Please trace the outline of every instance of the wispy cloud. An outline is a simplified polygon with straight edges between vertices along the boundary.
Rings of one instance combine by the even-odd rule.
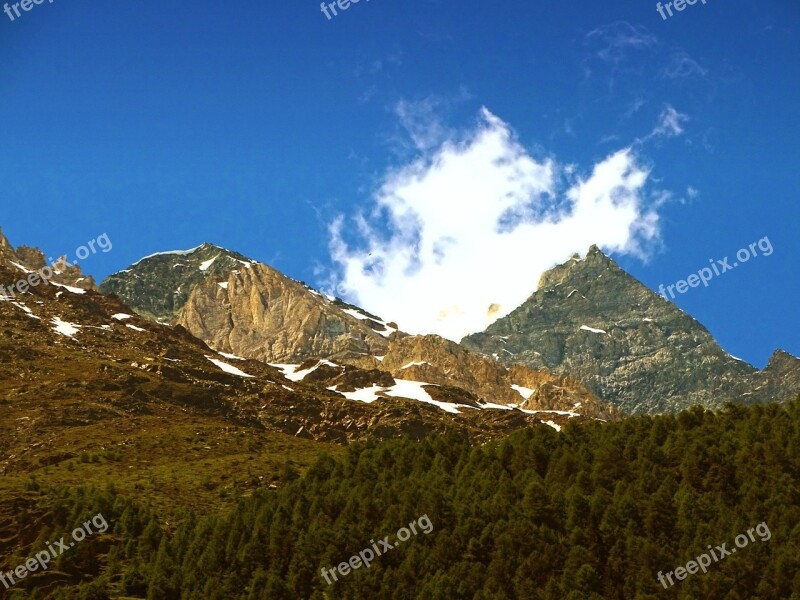
[[[659,123],[650,135],[655,136],[674,137],[684,133],[683,123],[689,120],[688,116],[679,112],[672,105],[667,105],[662,112],[659,118]]]
[[[635,114],[644,106],[645,106],[646,102],[643,98],[637,97],[631,104],[628,110],[625,112],[624,117],[627,119],[631,118]]]
[[[402,99],[396,102],[391,106],[391,110],[396,118],[400,131],[392,140],[398,147],[402,147],[419,152],[426,152],[441,144],[448,139],[452,139],[457,133],[446,124],[446,113],[450,112],[455,106],[471,99],[471,94],[463,87],[455,94],[450,96],[432,95],[419,99],[412,100]]]
[[[694,77],[706,77],[709,71],[683,50],[676,50],[667,64],[664,68],[662,75],[666,78],[672,80],[686,79]]]
[[[610,154],[584,173],[572,165],[560,166],[553,158],[532,156],[518,141],[510,126],[484,108],[476,128],[460,136],[451,135],[434,148],[425,140],[417,146],[425,149],[417,159],[387,173],[375,194],[368,213],[348,217],[340,216],[330,225],[332,258],[338,266],[337,281],[348,299],[395,321],[412,333],[437,333],[455,341],[515,309],[536,289],[541,273],[576,252],[583,253],[595,242],[608,251],[644,256],[660,234],[655,194],[645,192],[649,172],[629,147]]]
[[[427,151],[442,143],[449,135],[447,128],[439,117],[437,112],[442,102],[439,98],[430,97],[417,101],[399,100],[392,109],[400,125],[415,149],[419,151]]]
[[[593,30],[586,35],[586,43],[594,48],[596,57],[606,62],[618,64],[627,58],[631,52],[649,48],[657,44],[657,38],[649,32],[644,26],[631,24],[623,20],[613,23],[601,26]]]
[[[636,140],[635,144],[642,144],[656,138],[671,138],[683,135],[684,131],[684,123],[690,120],[689,116],[680,112],[670,105],[666,105],[660,114],[656,125],[652,131],[644,137]]]

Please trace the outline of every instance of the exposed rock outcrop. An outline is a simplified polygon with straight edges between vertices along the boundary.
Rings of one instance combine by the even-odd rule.
[[[268,362],[293,362],[312,357],[328,357],[342,353],[383,354],[388,344],[386,336],[391,330],[353,308],[326,297],[262,264],[255,264],[249,268],[230,273],[224,281],[208,281],[197,285],[193,290],[178,320],[188,331],[220,350]],[[383,330],[383,335],[376,330],[377,326]]]
[[[778,356],[775,365],[763,373],[726,353],[699,322],[622,270],[615,262],[593,245],[585,258],[575,257],[544,274],[535,293],[521,306],[480,333],[467,336],[462,342],[465,347],[493,356],[507,365],[520,364],[575,377],[600,397],[628,413],[674,412],[696,404],[716,408],[728,401],[758,402],[790,399],[799,392],[797,359]]]
[[[388,371],[396,378],[430,382],[441,385],[459,387],[467,391],[484,403],[518,407],[531,410],[553,410],[578,413],[588,417],[609,420],[619,418],[620,414],[615,408],[603,401],[576,380],[520,365],[512,365],[509,369],[497,361],[470,351],[459,345],[435,335],[397,337],[391,341],[385,355],[380,358],[369,356],[355,356],[339,359],[366,368],[374,368]]]
[[[26,279],[28,272],[39,271],[47,266],[45,255],[40,249],[23,245],[14,249],[0,228],[0,264],[18,273],[18,280]],[[87,290],[97,290],[94,279],[90,276],[83,274],[81,268],[76,264],[69,264],[65,255],[56,261],[44,272],[49,281]]]

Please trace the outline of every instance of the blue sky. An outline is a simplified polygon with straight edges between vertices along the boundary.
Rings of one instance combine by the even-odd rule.
[[[677,304],[707,326],[729,352],[761,367],[777,346],[800,356],[797,291],[799,155],[800,5],[791,0],[729,2],[706,0],[663,20],[649,0],[561,4],[364,0],[328,21],[315,1],[261,2],[106,3],[57,0],[35,6],[13,21],[0,13],[0,89],[4,110],[0,125],[0,224],[13,243],[39,245],[51,256],[67,253],[105,231],[114,243],[113,251],[88,258],[82,266],[99,280],[154,251],[193,247],[206,240],[232,248],[316,286],[329,284],[335,271],[343,287],[380,315],[422,329],[443,313],[465,315],[451,330],[477,322],[476,307],[455,306],[458,295],[473,297],[480,310],[493,293],[506,312],[524,289],[534,290],[540,269],[597,240],[623,267],[652,288],[677,281],[722,258],[767,236],[775,250],[677,297]],[[630,179],[623,190],[609,188],[606,208],[583,215],[598,225],[595,233],[571,221],[570,193],[592,178],[601,187],[614,179],[595,172],[615,155]],[[518,230],[517,240],[478,230],[485,205],[507,196],[517,198],[503,215],[508,230],[530,221],[541,226]],[[428,247],[427,264],[402,263],[408,252]],[[332,259],[331,224],[337,222],[341,232]],[[484,261],[466,270],[478,244]],[[423,294],[436,281],[449,282],[439,293]],[[500,155],[508,160],[509,173],[495,171]],[[535,191],[529,202],[514,195],[527,188]],[[557,215],[558,227],[544,228],[546,216]],[[360,234],[354,217],[365,214]]]

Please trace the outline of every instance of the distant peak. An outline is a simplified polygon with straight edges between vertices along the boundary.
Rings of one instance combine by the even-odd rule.
[[[781,349],[777,349],[769,359],[768,364],[773,366],[776,365],[789,362],[800,361],[800,358],[796,357],[793,355]]]
[[[559,264],[544,273],[541,277],[537,289],[541,289],[554,286],[563,281],[568,277],[574,274],[586,273],[588,271],[592,271],[603,270],[609,267],[617,267],[616,262],[601,251],[597,245],[593,243],[583,259],[578,253],[574,254],[565,262]]]
[[[606,254],[594,243],[589,249],[586,255],[586,261],[598,261],[606,263],[615,263],[615,261]]]
[[[220,251],[233,256],[240,256],[239,254],[221,247],[215,244],[209,242],[205,242],[200,245],[186,250],[180,250],[162,251],[147,255],[131,265],[131,267],[138,265],[152,258],[164,256],[190,256],[196,253],[206,251],[213,250]]]
[[[0,250],[13,251],[13,248],[8,240],[3,233],[2,228],[0,228]]]

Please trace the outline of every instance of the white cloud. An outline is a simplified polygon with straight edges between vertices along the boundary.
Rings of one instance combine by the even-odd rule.
[[[393,109],[401,126],[408,135],[416,149],[422,151],[427,151],[442,143],[447,138],[449,133],[441,122],[436,117],[436,112],[440,103],[435,98],[431,97],[416,102],[401,100],[396,103]]]
[[[644,188],[649,174],[629,148],[611,154],[580,178],[572,164],[561,168],[553,159],[536,159],[521,146],[507,124],[484,108],[477,128],[459,141],[448,141],[413,163],[387,174],[376,193],[370,216],[340,217],[331,224],[331,253],[339,268],[338,291],[352,302],[397,323],[409,333],[436,333],[454,340],[481,329],[518,306],[535,290],[541,273],[577,252],[584,254],[593,242],[606,250],[643,256],[649,243],[658,238],[658,215],[654,206],[646,201]]]
[[[673,137],[681,135],[684,131],[683,127],[683,123],[689,120],[688,116],[679,112],[669,104],[662,112],[659,118],[659,123],[650,136],[658,136]]]
[[[623,20],[598,27],[586,35],[586,43],[594,47],[597,57],[606,62],[617,64],[625,60],[628,55],[636,51],[642,51],[658,44],[657,38],[648,31],[644,26],[631,24]]]
[[[402,99],[394,104],[392,108],[403,136],[392,140],[397,144],[417,152],[427,152],[437,147],[446,141],[455,137],[456,132],[446,126],[442,114],[452,107],[471,99],[470,93],[463,86],[456,94],[449,96],[432,95],[416,100]],[[405,143],[406,139],[410,140],[411,144]]]
[[[688,53],[681,49],[677,49],[672,56],[670,61],[664,69],[663,74],[664,77],[672,80],[679,79],[684,79],[692,77],[704,77],[708,75],[708,70],[692,58]]]

